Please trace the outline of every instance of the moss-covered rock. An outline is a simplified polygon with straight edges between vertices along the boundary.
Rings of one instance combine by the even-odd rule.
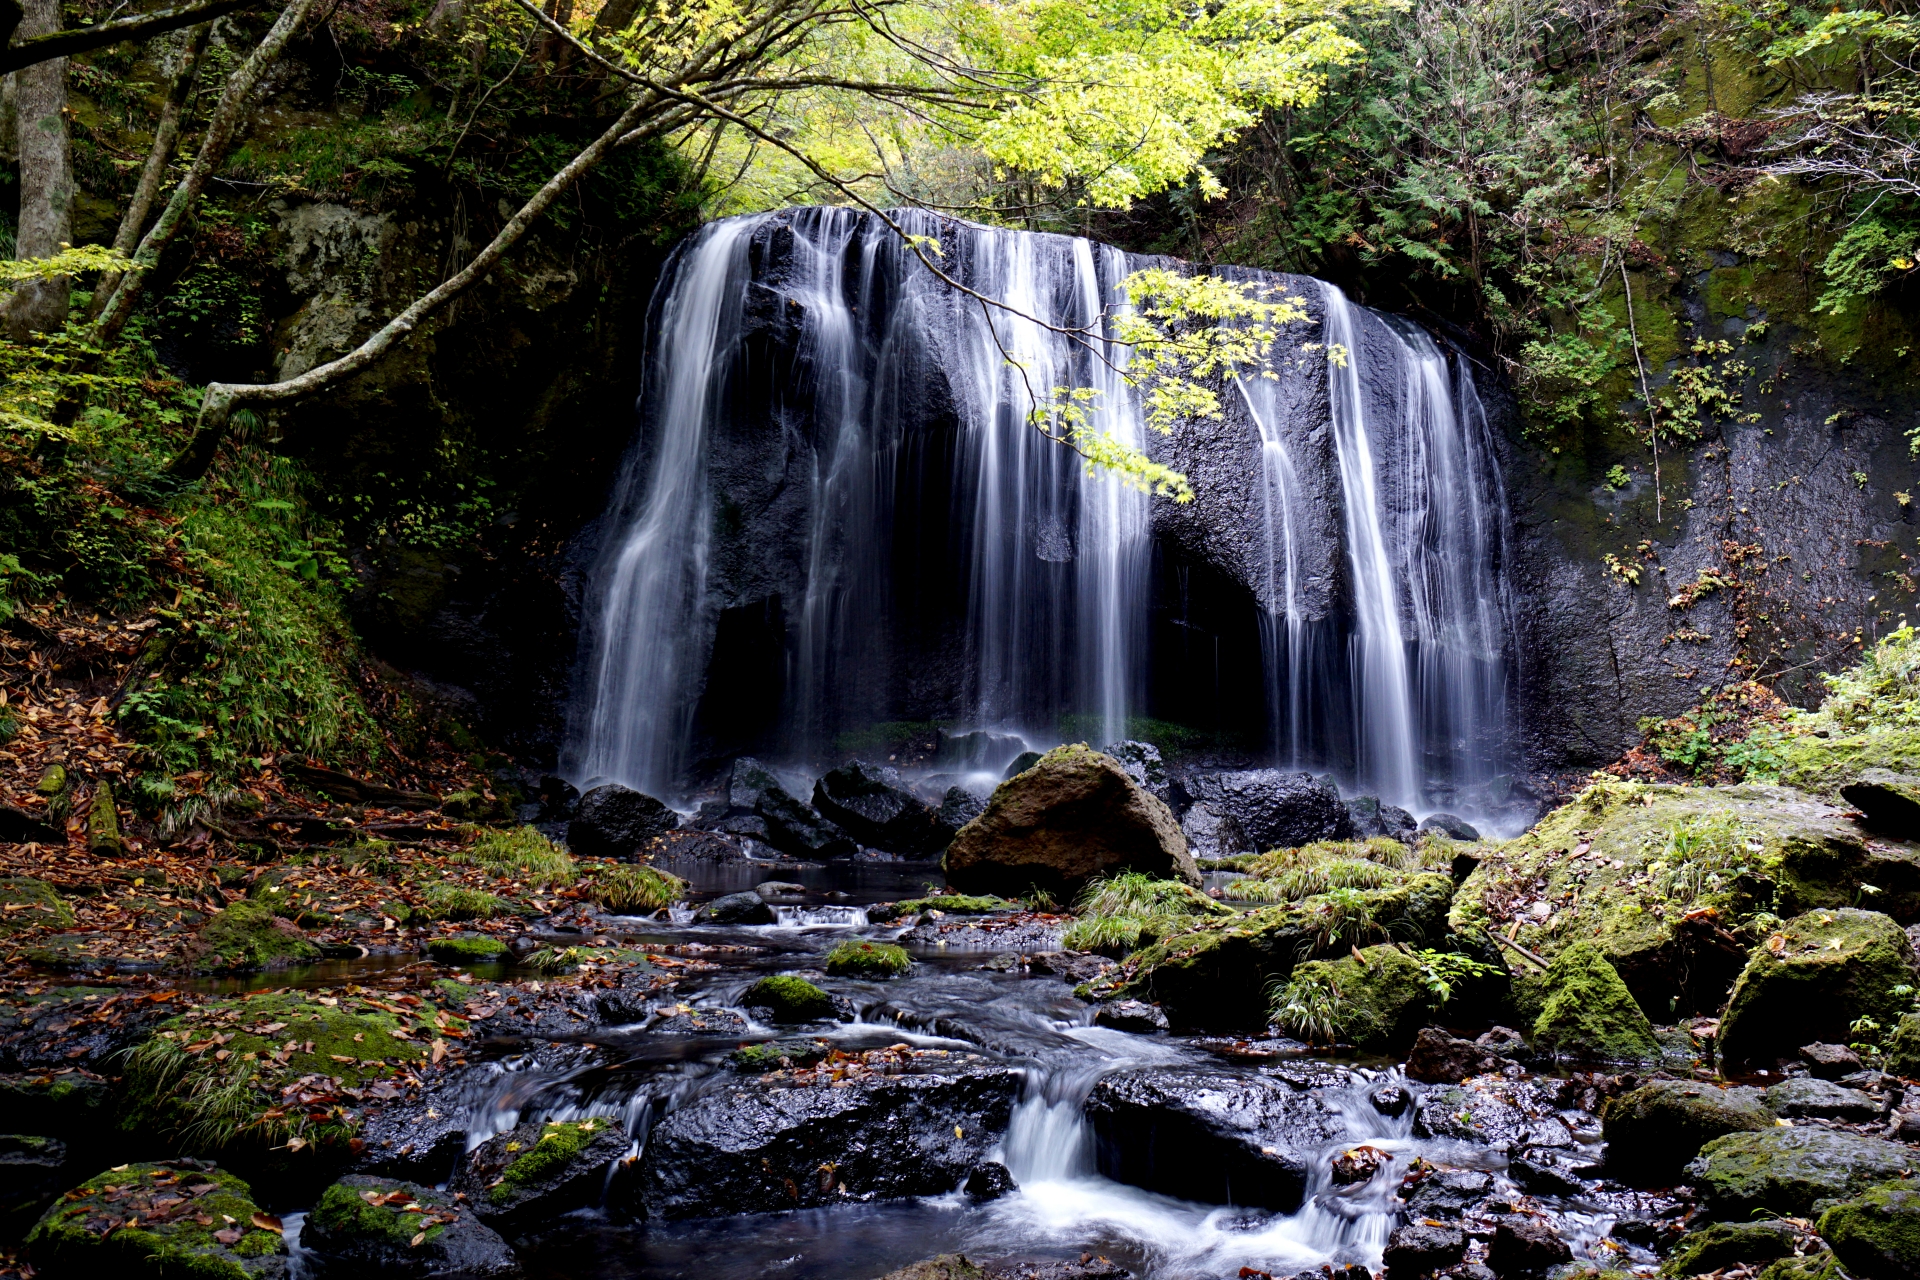
[[[1594,945],[1583,940],[1567,945],[1554,958],[1545,979],[1546,997],[1531,1030],[1534,1047],[1561,1057],[1586,1061],[1641,1062],[1658,1060],[1662,1053],[1649,1020],[1608,960]]]
[[[763,977],[747,988],[740,1000],[742,1007],[770,1009],[774,1022],[800,1022],[813,1021],[833,1016],[834,1008],[831,997],[823,990],[802,978],[787,975]]]
[[[1777,777],[1782,784],[1818,794],[1837,796],[1843,786],[1871,770],[1885,770],[1896,774],[1920,775],[1920,728],[1891,726],[1853,733],[1842,732],[1825,738],[1803,733],[1786,738],[1779,748],[1782,763]]]
[[[211,1000],[165,1022],[128,1057],[121,1099],[122,1124],[130,1130],[191,1138],[198,1150],[286,1148],[297,1139],[302,1147],[343,1147],[359,1131],[355,1113],[338,1104],[324,1109],[285,1106],[280,1090],[304,1077],[339,1082],[338,1088],[359,1091],[419,1070],[431,1059],[434,1040],[445,1028],[464,1033],[465,1022],[424,1002],[415,1008],[385,1002],[369,994],[328,995],[283,991]]]
[[[1433,1006],[1433,995],[1427,986],[1425,972],[1417,962],[1391,945],[1377,945],[1340,959],[1304,962],[1293,971],[1293,984],[1316,984],[1332,993],[1341,1038],[1365,1050],[1402,1053],[1429,1019]]]
[[[1764,1131],[1734,1133],[1709,1141],[1685,1170],[1716,1215],[1727,1218],[1747,1218],[1760,1209],[1787,1216],[1807,1216],[1817,1201],[1845,1199],[1874,1184],[1898,1178],[1913,1165],[1913,1152],[1901,1144],[1813,1127],[1776,1128]]]
[[[1718,1033],[1718,1052],[1725,1063],[1763,1063],[1795,1053],[1799,1046],[1816,1042],[1847,1043],[1851,1023],[1864,1016],[1891,1027],[1912,1005],[1910,989],[1915,983],[1916,957],[1904,931],[1885,914],[1848,908],[1814,910],[1787,922],[1754,949],[1735,986]]]
[[[1193,921],[1187,928],[1142,948],[1106,977],[1096,993],[1103,997],[1133,998],[1159,1004],[1176,1024],[1220,1030],[1264,1026],[1270,987],[1290,979],[1298,962],[1317,954],[1330,957],[1348,953],[1355,946],[1396,938],[1431,945],[1444,939],[1446,913],[1453,888],[1449,876],[1421,872],[1375,890],[1339,890],[1227,917]]]
[[[1883,1069],[1889,1073],[1911,1079],[1920,1076],[1920,1015],[1905,1012],[1898,1020],[1883,1047]]]
[[[441,963],[464,967],[480,964],[497,963],[505,960],[509,953],[509,946],[498,939],[475,933],[465,933],[457,935],[430,939],[426,945],[426,952],[430,958]]]
[[[289,1274],[289,1255],[277,1221],[260,1210],[247,1183],[214,1167],[182,1162],[132,1164],[100,1174],[66,1194],[47,1211],[26,1239],[26,1251],[40,1275],[90,1279],[123,1272],[167,1280],[281,1280]]]
[[[1920,1274],[1920,1189],[1898,1180],[1870,1187],[1851,1199],[1828,1209],[1818,1221],[1819,1234],[1851,1273],[1869,1280],[1911,1280]]]
[[[409,914],[413,922],[484,920],[508,913],[510,904],[496,895],[485,891],[436,880],[422,890],[420,904],[412,908]]]
[[[1801,1256],[1785,1257],[1770,1264],[1758,1274],[1757,1280],[1852,1280],[1831,1251],[1821,1250]]]
[[[486,1223],[509,1233],[526,1232],[565,1213],[600,1201],[608,1166],[628,1153],[631,1143],[623,1127],[607,1117],[592,1117],[581,1120],[523,1124],[480,1145],[458,1166],[448,1189],[466,1195],[466,1201]]]
[[[827,955],[824,962],[825,971],[831,976],[873,979],[891,978],[906,972],[913,962],[905,949],[896,945],[866,941],[847,940],[837,945]]]
[[[1776,1117],[1767,1106],[1760,1090],[1749,1087],[1725,1087],[1708,1082],[1656,1080],[1608,1100],[1603,1112],[1608,1174],[1624,1181],[1665,1185],[1673,1181],[1707,1142],[1729,1133],[1766,1131],[1777,1127]]]
[[[1718,1013],[1766,914],[1790,917],[1814,907],[1852,906],[1868,884],[1881,891],[1873,902],[1897,913],[1920,913],[1920,862],[1908,851],[1883,844],[1870,846],[1846,810],[1777,786],[1699,787],[1610,782],[1593,785],[1520,837],[1488,852],[1455,895],[1449,926],[1458,934],[1497,929],[1548,960],[1575,940],[1587,940],[1605,955],[1652,1021],[1665,1023],[1680,1015]]]
[[[412,1183],[354,1175],[328,1186],[306,1218],[301,1234],[301,1247],[327,1266],[329,1275],[349,1268],[374,1275],[456,1277],[460,1280],[500,1280],[521,1275],[519,1263],[502,1238],[452,1197]]]
[[[887,1274],[880,1280],[984,1280],[986,1273],[962,1254],[945,1254],[921,1261]]]
[[[831,1051],[831,1045],[825,1040],[784,1039],[743,1046],[729,1055],[728,1061],[738,1069],[748,1072],[761,1072],[809,1066],[825,1059]]]
[[[1794,1253],[1800,1235],[1790,1225],[1782,1222],[1769,1221],[1749,1223],[1716,1223],[1686,1234],[1675,1247],[1660,1271],[1665,1280],[1679,1280],[1720,1270],[1741,1263],[1759,1263],[1789,1256]]]
[[[271,907],[256,901],[235,902],[210,918],[176,956],[175,967],[200,972],[240,972],[310,963],[320,958],[320,949],[301,934],[291,922],[275,915]]]
[[[0,925],[0,937],[40,929],[66,929],[74,926],[75,918],[70,906],[51,885],[41,880],[25,877],[0,878]]]

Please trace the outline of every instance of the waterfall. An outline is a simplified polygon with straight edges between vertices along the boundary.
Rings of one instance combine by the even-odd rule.
[[[651,453],[624,468],[613,495],[610,524],[625,524],[599,568],[600,609],[586,631],[592,659],[591,696],[585,700],[584,731],[574,733],[571,773],[591,785],[613,780],[645,790],[668,791],[678,777],[690,711],[688,647],[681,642],[686,626],[701,608],[706,582],[710,513],[704,478],[704,445],[739,316],[725,304],[744,284],[747,242],[757,220],[737,219],[708,225],[677,256],[668,273],[676,286],[659,292],[653,318],[648,380],[656,428],[644,442]]]
[[[1156,657],[1156,511],[1148,497],[1036,431],[1031,415],[1058,387],[1090,390],[1090,426],[1129,447],[1160,449],[1124,376],[1126,353],[1109,336],[1127,275],[1150,262],[1083,239],[982,227],[914,212],[900,217],[963,291],[943,284],[883,222],[854,209],[810,207],[710,224],[671,256],[652,304],[636,440],[615,482],[586,602],[581,668],[562,769],[582,787],[612,780],[667,796],[740,753],[816,765],[862,750],[867,726],[910,721],[1018,733],[1032,742],[1119,740],[1140,715],[1179,720],[1180,705],[1151,705]],[[1261,709],[1277,763],[1323,769],[1408,808],[1442,807],[1504,767],[1510,611],[1503,585],[1506,513],[1490,428],[1465,363],[1413,326],[1354,305],[1332,285],[1318,285],[1325,380],[1288,338],[1270,366],[1235,380],[1233,418],[1213,447],[1214,480],[1247,476],[1245,500],[1203,484],[1195,508],[1221,550],[1214,565],[1246,594],[1213,614],[1246,631],[1249,654],[1221,698]],[[1254,655],[1264,655],[1265,688],[1250,688]]]

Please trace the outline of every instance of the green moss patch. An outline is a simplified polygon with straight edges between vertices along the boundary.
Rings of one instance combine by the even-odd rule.
[[[911,958],[903,948],[890,944],[849,940],[839,944],[828,953],[824,966],[828,974],[840,977],[882,979],[895,977],[911,968]]]
[[[390,1082],[429,1063],[437,1037],[465,1035],[465,1021],[411,996],[383,1000],[371,995],[276,992],[210,1001],[164,1023],[128,1057],[123,1102],[123,1124],[175,1136],[193,1147],[217,1151],[237,1144],[270,1147],[344,1142],[358,1129],[352,1110],[368,1097],[393,1096]]]
[[[522,1193],[555,1180],[598,1138],[611,1129],[613,1121],[603,1118],[590,1118],[579,1121],[560,1121],[547,1124],[531,1148],[517,1154],[488,1193],[494,1205],[504,1205]]]
[[[0,878],[0,937],[41,929],[61,930],[71,928],[75,922],[74,912],[53,886],[41,880],[24,877]]]
[[[1920,1191],[1901,1180],[1870,1187],[1851,1200],[1830,1208],[1820,1217],[1817,1231],[1848,1270],[1859,1276],[1911,1276],[1920,1273]]]
[[[508,946],[497,939],[475,934],[464,934],[459,936],[435,938],[428,941],[426,950],[429,957],[439,962],[462,967],[503,961],[509,954]]]
[[[787,1039],[742,1046],[729,1055],[728,1061],[741,1071],[758,1072],[808,1067],[826,1059],[831,1051],[830,1045],[824,1040],[803,1040]]]
[[[1800,1235],[1790,1224],[1779,1222],[1756,1222],[1752,1223],[1717,1223],[1687,1234],[1676,1246],[1660,1271],[1667,1280],[1683,1280],[1687,1277],[1718,1272],[1734,1264],[1767,1262],[1794,1254]]]
[[[420,905],[412,909],[409,916],[416,921],[455,921],[492,919],[509,911],[508,903],[492,893],[437,881],[427,885],[422,892]]]
[[[203,972],[250,971],[312,962],[320,958],[320,950],[289,922],[276,916],[272,908],[260,902],[244,901],[234,903],[210,918],[176,957],[176,967]]]
[[[1718,1217],[1748,1218],[1758,1211],[1787,1216],[1807,1216],[1817,1201],[1847,1198],[1875,1184],[1901,1177],[1911,1169],[1915,1153],[1900,1144],[1807,1126],[1728,1134],[1706,1144],[1686,1172]]]
[[[874,923],[885,923],[933,911],[954,915],[974,915],[1023,910],[1023,903],[991,895],[946,894],[873,905],[868,909],[867,918]]]
[[[1309,961],[1298,966],[1276,1004],[1275,1015],[1292,1034],[1302,1034],[1316,1041],[1344,1040],[1366,1050],[1403,1051],[1427,1022],[1435,1002],[1422,966],[1394,946],[1376,945],[1340,959]],[[1289,1016],[1289,1007],[1301,1012]]]
[[[833,1016],[834,1006],[828,993],[806,980],[791,976],[772,976],[760,979],[751,985],[741,997],[741,1005],[748,1008],[765,1008],[771,1010],[775,1022],[798,1022],[813,1021]]]
[[[416,1248],[415,1236],[422,1237],[418,1243],[427,1245],[441,1236],[455,1217],[453,1200],[418,1185],[352,1175],[328,1186],[309,1215],[307,1226],[317,1229],[335,1243],[366,1242],[404,1250]]]
[[[28,1235],[26,1249],[39,1270],[57,1274],[104,1275],[122,1269],[170,1280],[250,1280],[263,1275],[284,1275],[287,1250],[276,1220],[259,1210],[247,1182],[216,1169],[203,1170],[185,1163],[131,1164],[99,1175],[60,1197]]]

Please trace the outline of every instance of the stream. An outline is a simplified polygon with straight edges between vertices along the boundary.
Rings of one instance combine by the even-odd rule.
[[[977,1261],[1106,1258],[1152,1280],[1183,1280],[1263,1272],[1279,1276],[1355,1262],[1375,1270],[1403,1206],[1395,1193],[1415,1160],[1500,1173],[1506,1158],[1488,1146],[1415,1138],[1413,1106],[1387,1116],[1369,1098],[1384,1085],[1405,1083],[1392,1063],[1349,1061],[1349,1086],[1324,1092],[1345,1123],[1346,1135],[1317,1149],[1300,1209],[1287,1213],[1183,1200],[1102,1177],[1084,1104],[1101,1076],[1130,1067],[1192,1064],[1257,1076],[1275,1064],[1227,1059],[1190,1038],[1134,1034],[1088,1025],[1092,1012],[1061,978],[987,967],[995,952],[914,947],[916,964],[906,976],[884,983],[819,978],[820,957],[847,936],[895,939],[905,927],[866,923],[866,906],[923,892],[939,875],[932,865],[847,865],[800,870],[787,866],[692,863],[671,868],[694,883],[694,903],[774,877],[806,884],[807,891],[769,926],[721,927],[686,923],[692,911],[674,908],[677,923],[648,919],[606,931],[624,944],[688,947],[719,967],[682,982],[671,998],[700,1010],[735,1012],[749,983],[772,972],[805,971],[860,1011],[852,1021],[778,1030],[749,1022],[747,1034],[716,1038],[655,1035],[644,1024],[595,1032],[593,1057],[511,1053],[470,1094],[468,1149],[520,1122],[605,1116],[625,1124],[638,1156],[657,1120],[710,1089],[740,1078],[722,1059],[742,1042],[805,1034],[849,1051],[903,1044],[970,1054],[1020,1071],[1024,1080],[1009,1125],[989,1158],[1004,1163],[1019,1189],[983,1203],[960,1191],[915,1199],[679,1221],[620,1223],[599,1211],[575,1215],[524,1253],[534,1274],[583,1280],[780,1277],[859,1280],[944,1252],[962,1252]],[[1368,1178],[1342,1186],[1334,1180],[1333,1156],[1363,1141],[1391,1156]],[[1559,1226],[1570,1242],[1604,1236],[1610,1220],[1602,1205],[1566,1203]]]

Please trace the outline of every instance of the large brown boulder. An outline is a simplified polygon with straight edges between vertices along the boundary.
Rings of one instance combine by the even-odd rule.
[[[945,869],[949,885],[964,892],[1022,895],[1036,888],[1059,894],[1072,894],[1094,879],[1130,870],[1199,887],[1200,877],[1180,827],[1166,804],[1135,783],[1118,760],[1079,744],[1055,748],[1030,768],[999,785],[984,813],[958,830],[946,854]]]

